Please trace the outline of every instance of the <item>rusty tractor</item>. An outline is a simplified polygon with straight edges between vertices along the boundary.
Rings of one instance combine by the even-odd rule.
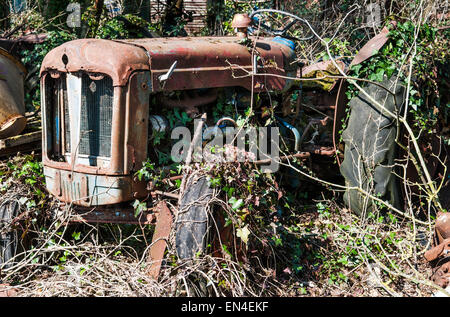
[[[40,70],[43,131],[42,156],[47,190],[59,200],[74,207],[74,220],[96,223],[127,223],[156,224],[149,260],[152,275],[157,276],[171,229],[175,230],[177,254],[181,258],[190,258],[205,248],[205,233],[208,229],[206,207],[211,190],[205,177],[195,179],[182,175],[168,175],[167,179],[183,181],[180,196],[156,190],[147,182],[136,177],[136,173],[148,159],[164,171],[164,166],[158,162],[158,147],[151,139],[155,134],[170,133],[168,110],[186,112],[191,119],[202,116],[204,124],[210,127],[222,127],[227,122],[233,124],[233,118],[215,118],[212,114],[221,98],[231,96],[233,108],[242,114],[249,105],[252,94],[261,96],[255,110],[270,106],[270,100],[278,101],[275,111],[278,124],[291,141],[291,157],[308,160],[313,164],[323,157],[332,162],[336,159],[346,183],[352,186],[365,186],[367,179],[361,180],[358,162],[361,156],[369,156],[372,147],[386,146],[381,154],[373,159],[377,177],[376,193],[396,206],[400,204],[398,191],[390,167],[395,154],[394,136],[395,130],[392,120],[375,109],[365,106],[363,98],[345,99],[346,84],[336,66],[345,72],[353,65],[364,62],[386,43],[388,32],[386,28],[363,47],[349,65],[340,59],[307,65],[298,62],[295,52],[296,42],[310,38],[297,38],[289,35],[295,24],[307,25],[307,21],[288,13],[272,10],[258,10],[249,15],[244,14],[236,15],[232,23],[238,34],[229,37],[161,38],[116,40],[82,39],[68,42],[47,53]],[[361,213],[371,205],[360,193],[347,191],[344,198],[352,210]],[[368,92],[392,111],[399,110],[392,97],[375,85],[368,85]],[[278,13],[293,19],[282,29],[274,29],[265,21],[264,14]],[[130,201],[151,197],[156,205],[142,211],[137,218]],[[387,79],[383,82],[400,101],[404,90]],[[339,133],[348,102],[351,109],[349,122],[340,141]],[[176,199],[182,214],[170,209],[164,199]],[[377,119],[383,123],[378,130],[382,139],[372,138]],[[295,93],[297,97],[294,106],[286,101]],[[368,145],[365,153],[357,151],[364,144]],[[258,32],[264,33],[268,37],[261,37]]]

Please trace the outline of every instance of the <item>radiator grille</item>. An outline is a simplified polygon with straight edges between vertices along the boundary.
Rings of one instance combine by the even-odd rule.
[[[70,114],[68,101],[67,92],[67,87],[66,76],[64,76],[64,78],[60,80],[61,90],[62,95],[63,93],[63,97],[64,103],[63,101],[64,115],[64,133],[65,137],[64,141],[65,145],[65,152],[69,153],[71,152],[70,125]]]
[[[99,80],[93,80],[87,75],[83,73],[82,78],[81,114],[80,115],[80,135],[79,154],[92,156],[111,157],[111,140],[112,120],[113,92],[112,79],[106,76]]]

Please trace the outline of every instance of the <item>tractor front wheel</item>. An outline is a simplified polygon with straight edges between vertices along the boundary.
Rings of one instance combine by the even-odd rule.
[[[186,185],[186,189],[182,195],[175,225],[175,237],[177,254],[180,259],[189,259],[193,258],[200,253],[204,253],[206,246],[207,236],[209,225],[209,214],[208,210],[210,201],[212,197],[213,190],[210,186],[206,176],[202,176],[196,179],[194,175],[190,175],[187,180]]]
[[[11,225],[13,220],[18,214],[20,209],[18,201],[7,201],[2,203],[0,207],[0,269],[5,269],[11,267],[13,264],[13,259],[16,255],[18,250],[18,235],[17,231]]]

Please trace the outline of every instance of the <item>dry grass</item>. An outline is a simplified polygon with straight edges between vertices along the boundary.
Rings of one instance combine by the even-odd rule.
[[[269,257],[256,253],[246,262],[239,262],[226,257],[216,258],[206,255],[191,261],[177,261],[173,243],[169,246],[159,279],[155,281],[147,275],[146,266],[147,255],[145,245],[151,237],[151,231],[143,232],[140,227],[107,225],[93,226],[89,225],[59,226],[63,219],[52,222],[48,230],[37,239],[44,247],[37,245],[12,267],[1,272],[2,281],[14,285],[18,296],[31,297],[47,297],[62,296],[66,297],[103,296],[122,297],[159,296],[314,296],[429,296],[437,290],[427,283],[432,270],[422,257],[413,251],[424,248],[412,236],[406,221],[387,226],[381,223],[361,223],[348,211],[329,199],[320,202],[324,207],[310,206],[297,213],[291,213],[289,222],[282,219],[273,232],[285,242],[282,246],[271,246],[272,253]],[[342,263],[343,255],[351,256],[348,246],[375,232],[377,237],[383,237],[395,231],[399,239],[388,249],[381,251],[376,246],[387,247],[384,243],[354,246],[354,263]],[[301,248],[301,271],[295,272],[292,259],[292,244]],[[81,238],[77,240],[71,239],[73,232],[81,232]]]

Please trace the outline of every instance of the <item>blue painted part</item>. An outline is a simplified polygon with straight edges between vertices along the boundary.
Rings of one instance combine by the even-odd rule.
[[[276,37],[271,40],[273,41],[282,44],[286,46],[287,46],[293,50],[295,50],[296,46],[296,43],[288,39],[284,38],[280,36],[276,36]]]
[[[279,121],[287,128],[293,130],[291,129],[295,129],[295,127],[294,127],[279,117],[277,116],[274,117]]]
[[[57,144],[61,143],[59,142],[60,138],[60,132],[59,121],[59,117],[57,116],[55,117],[56,133],[56,144]]]
[[[296,128],[280,118],[276,116],[275,117],[278,121],[282,123],[283,126],[290,130],[291,130],[295,137],[295,151],[298,151],[300,146],[299,140],[300,142],[300,134],[297,128]]]
[[[255,25],[259,25],[259,19],[256,15],[251,18],[252,19],[252,23]],[[254,28],[250,26],[250,27],[247,28],[249,33],[252,34],[255,32],[255,28]],[[253,10],[255,11],[258,9]]]

